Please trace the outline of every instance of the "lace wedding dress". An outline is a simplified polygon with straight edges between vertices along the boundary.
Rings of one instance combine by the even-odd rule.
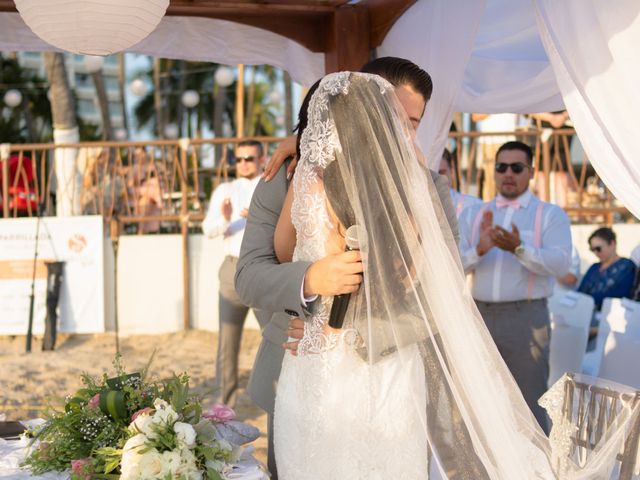
[[[401,359],[398,353],[389,355],[376,363],[366,362],[356,350],[358,340],[356,331],[345,324],[341,334],[325,333],[333,297],[317,299],[311,316],[307,320],[304,337],[300,343],[297,357],[286,352],[278,385],[274,418],[275,448],[279,479],[285,480],[329,480],[424,479],[428,478],[426,434],[415,408],[425,403],[425,373],[416,346],[406,346]],[[315,162],[303,162],[298,165],[294,179],[294,198],[292,206],[292,219],[297,231],[297,241],[293,260],[316,261],[330,253],[337,234],[328,214],[320,176],[323,166]]]

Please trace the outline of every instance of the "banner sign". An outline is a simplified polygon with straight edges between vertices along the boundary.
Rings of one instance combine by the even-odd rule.
[[[0,219],[0,335],[25,335],[27,331],[32,280],[35,268],[35,293],[33,334],[44,334],[44,322],[46,315],[46,298],[47,276],[46,261],[64,261],[62,287],[59,303],[59,332],[88,333],[103,332],[105,327],[104,256],[103,220],[101,216],[78,216],[74,217],[45,217],[41,218],[37,242],[37,260],[35,264],[37,218]]]

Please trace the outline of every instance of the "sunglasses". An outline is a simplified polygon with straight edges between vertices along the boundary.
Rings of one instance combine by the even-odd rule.
[[[240,156],[236,157],[236,163],[239,163],[244,161],[249,162],[253,162],[256,158],[257,157],[252,155],[250,156]]]
[[[495,166],[495,171],[502,174],[506,172],[510,167],[514,174],[519,174],[530,166],[520,162],[513,163],[509,163],[499,162]]]
[[[596,246],[594,247],[590,247],[590,251],[594,253],[600,253],[602,251],[602,247],[600,246]]]

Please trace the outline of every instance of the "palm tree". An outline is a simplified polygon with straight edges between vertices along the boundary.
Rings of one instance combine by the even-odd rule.
[[[8,90],[15,89],[19,90],[23,97],[21,106],[11,109],[0,104],[0,141],[10,143],[37,142],[47,142],[51,137],[51,107],[46,92],[46,81],[34,74],[30,74],[22,68],[15,58],[5,58],[0,55],[0,102]]]
[[[79,141],[79,132],[74,97],[70,88],[63,54],[55,52],[44,52],[44,62],[50,86],[51,96],[51,107],[53,119],[53,137],[55,143],[75,143]],[[60,217],[81,214],[80,196],[75,194],[81,189],[81,174],[76,165],[77,149],[66,148],[62,149],[58,148],[55,152],[55,169],[57,181],[56,202],[56,214]]]
[[[198,130],[209,128],[218,137],[223,136],[222,128],[225,115],[232,120],[235,116],[235,83],[226,88],[220,88],[214,81],[214,74],[219,65],[203,62],[174,61],[158,58],[155,77],[154,88],[143,97],[134,110],[138,128],[151,127],[164,135],[158,128],[158,114],[156,105],[160,96],[163,100],[161,113],[164,124],[175,123],[181,129],[183,125],[181,118],[184,112],[180,97],[184,91],[192,89],[200,93],[200,103],[194,109]],[[278,74],[274,67],[260,66],[254,69],[255,76],[248,89],[246,115],[246,135],[270,135],[276,132],[275,119],[275,105],[269,102],[268,95],[271,89],[271,84],[277,82]],[[139,73],[140,77],[154,78],[154,67]],[[238,130],[232,121],[234,133]],[[161,91],[157,92],[158,84]]]

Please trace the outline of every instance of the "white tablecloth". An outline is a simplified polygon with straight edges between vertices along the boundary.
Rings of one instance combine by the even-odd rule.
[[[70,472],[50,472],[37,476],[33,476],[29,471],[19,467],[28,453],[30,439],[21,438],[18,440],[8,440],[0,439],[0,479],[10,479],[15,480],[24,479],[35,480],[68,480],[70,477]],[[253,457],[253,447],[249,447],[244,451],[239,463],[235,466],[233,471],[222,478],[229,480],[268,480],[269,478],[262,468],[260,462]]]

